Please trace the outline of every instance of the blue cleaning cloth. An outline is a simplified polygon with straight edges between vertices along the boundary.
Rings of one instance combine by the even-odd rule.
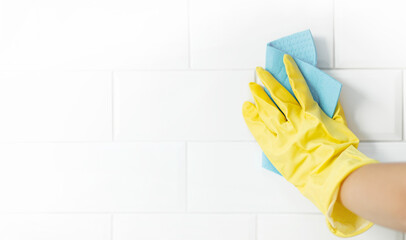
[[[310,30],[296,33],[271,42],[267,44],[265,69],[268,71],[294,96],[283,62],[283,58],[284,54],[288,54],[292,56],[300,69],[308,85],[314,99],[318,103],[321,108],[329,117],[333,116],[341,90],[342,84],[325,73],[316,67],[317,63],[317,55],[315,45]],[[262,167],[281,175],[268,159],[263,152],[262,157]],[[265,89],[268,95],[270,96],[269,92]]]

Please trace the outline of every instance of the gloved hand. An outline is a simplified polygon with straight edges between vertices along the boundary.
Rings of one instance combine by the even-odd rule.
[[[344,207],[339,200],[338,195],[341,183],[350,173],[364,165],[378,162],[369,158],[356,149],[359,140],[346,125],[341,105],[339,103],[332,119],[327,116],[313,99],[306,82],[292,57],[285,55],[283,61],[296,99],[268,72],[260,67],[256,67],[257,74],[269,92],[273,100],[270,99],[262,87],[254,82],[249,85],[255,101],[255,105],[250,102],[245,102],[243,106],[243,116],[251,132],[268,158],[281,174],[290,182],[306,197],[316,205],[321,212],[325,215],[327,224],[331,232],[340,237],[349,237],[362,233],[374,224],[353,213]]]

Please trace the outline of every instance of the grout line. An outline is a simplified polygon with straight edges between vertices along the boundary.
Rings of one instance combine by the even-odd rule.
[[[190,0],[188,0],[187,3],[187,32],[188,54],[188,68],[191,69],[191,39],[190,28],[191,30],[190,23]]]
[[[110,219],[110,239],[113,240],[114,238],[114,233],[113,235],[114,227],[114,214],[111,214]]]
[[[255,229],[254,232],[254,239],[257,240],[258,240],[258,214],[255,214],[254,229]]]
[[[188,143],[256,143],[255,140],[186,140],[141,140],[119,141],[115,140],[113,143],[111,140],[103,141],[26,141],[4,142],[0,142],[0,145],[13,144],[97,144],[112,143],[116,144],[123,143],[182,143],[188,141]],[[405,140],[400,139],[398,140],[360,140],[360,143],[400,143]]]
[[[98,69],[94,70],[90,69],[78,69],[66,70],[62,69],[40,70],[34,70],[42,72],[44,71],[49,72],[49,71],[60,72],[97,72],[101,71],[106,72],[161,72],[179,72],[183,71],[188,72],[198,72],[207,71],[211,72],[222,71],[250,71],[254,70],[255,72],[255,67],[249,67],[245,68],[192,68],[183,68],[175,69],[177,68],[167,69],[148,69],[144,68],[140,69],[134,68],[127,68],[121,69],[117,68],[113,69]],[[331,67],[318,67],[319,69],[324,70],[401,70],[406,67],[399,66],[397,67]],[[34,71],[29,69],[11,70],[1,70],[0,68],[0,72],[19,72]]]
[[[112,143],[111,139],[107,140],[89,140],[65,141],[24,141],[14,141],[0,142],[0,144],[80,144],[93,143],[91,144],[100,143],[98,144],[107,143]]]
[[[188,190],[188,168],[188,142],[185,142],[185,174],[185,206],[185,212],[188,212]]]
[[[404,71],[403,69],[401,75],[402,73],[401,90],[402,95],[401,104],[402,108],[401,111],[401,116],[402,122],[401,126],[402,130],[401,132],[402,136],[401,137],[404,142],[405,140],[404,136],[405,130],[405,122],[404,115],[405,111],[404,109],[405,105],[404,103],[406,98],[405,97],[405,93],[404,89],[405,85],[404,80],[405,82],[404,75]]]
[[[149,72],[147,71],[154,72],[164,72],[183,71],[197,71],[195,72],[202,71],[251,71],[256,68],[252,67],[250,68],[190,68],[170,69],[114,69],[114,71],[126,72],[129,71],[144,71]]]
[[[43,211],[37,211],[39,212],[31,211],[0,211],[0,215],[7,215],[11,214],[16,215],[109,215],[109,216],[114,213],[111,212],[103,211],[87,212],[83,211],[79,211],[73,212],[75,211],[69,212],[70,211],[65,212],[61,211],[49,211],[51,212]]]
[[[187,141],[189,143],[235,143],[255,143],[256,141],[255,139],[251,140],[207,140],[192,140],[188,139],[172,140],[168,139],[170,140],[139,140],[119,141],[114,141],[117,143],[141,143],[145,142],[150,143],[158,142],[159,143],[164,142],[162,143],[169,142],[178,142],[178,143]],[[372,140],[370,141],[378,142],[380,141]]]
[[[22,67],[17,69],[2,69],[0,65],[0,72],[10,72],[14,73],[23,72],[76,72],[119,72],[139,71],[146,72],[144,71],[158,72],[162,72],[185,71],[249,71],[256,68],[255,67],[237,68],[193,68],[193,69],[188,66],[187,68],[181,67],[183,68],[115,68],[97,69],[93,69],[89,68],[85,69],[80,68],[64,69],[60,69],[56,68],[52,69],[31,69]]]
[[[114,142],[121,143],[128,143],[135,142],[133,143],[142,142],[149,142],[151,143],[156,142],[160,143],[158,142],[183,142],[187,141],[189,143],[254,143],[257,141],[253,139],[254,140],[193,140],[183,139],[181,140],[143,140],[125,141],[116,141]]]
[[[88,68],[43,68],[45,69],[39,68],[32,68],[28,67],[20,66],[10,69],[3,68],[0,64],[0,72],[10,72],[14,73],[17,72],[32,72],[36,73],[49,72],[53,73],[56,72],[110,72],[114,70],[113,68],[94,68],[96,69]]]
[[[339,67],[331,68],[319,67],[319,69],[324,70],[367,70],[371,71],[376,70],[402,70],[402,67]]]
[[[320,212],[268,212],[264,211],[264,212],[259,211],[255,212],[234,212],[217,212],[215,211],[211,212],[209,211],[207,212],[189,211],[188,214],[217,214],[230,215],[235,214],[248,215],[252,214],[261,215],[261,214],[266,215],[324,215]]]
[[[401,139],[397,140],[360,140],[360,143],[379,143],[377,144],[384,143],[401,143],[404,141]]]
[[[333,4],[332,2],[333,8],[333,68],[335,68],[335,64],[336,66],[335,61],[335,0],[333,0]]]
[[[112,130],[111,135],[112,133],[112,140],[114,143],[114,131],[115,133],[114,124],[115,126],[114,117],[114,77],[115,79],[114,75],[114,71],[112,71],[112,73],[111,78],[112,76],[111,83],[111,112]]]
[[[133,140],[123,141],[115,140],[114,143],[182,143],[186,141],[193,142],[193,143],[197,142],[197,143],[201,142],[206,143],[234,143],[232,142],[241,143],[254,143],[257,141],[253,140],[188,140],[184,139],[178,140],[167,140],[163,139],[159,140],[150,140],[147,139],[143,140]],[[0,145],[5,144],[95,144],[100,143],[98,144],[107,143],[112,143],[111,138],[110,140],[96,141],[91,141],[93,140],[87,141],[18,141],[0,142]]]
[[[9,212],[0,212],[0,215],[12,214],[19,215],[104,215],[108,214],[111,217],[115,215],[138,214],[165,215],[172,215],[170,214],[177,215],[185,214],[194,215],[211,215],[209,214],[216,215],[250,215],[254,214],[259,215],[259,214],[270,215],[324,215],[320,212],[260,212],[262,211],[254,212],[240,212],[236,211],[232,212],[218,212],[214,211],[200,212],[187,212],[182,211],[166,212],[154,211],[156,212],[142,211],[131,211],[119,212],[121,211],[113,212],[102,212],[104,211],[96,212],[38,212],[29,212],[25,211],[21,212],[15,212],[11,211]]]

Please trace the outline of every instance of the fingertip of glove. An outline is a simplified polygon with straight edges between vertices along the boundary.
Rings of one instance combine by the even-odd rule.
[[[268,73],[264,68],[260,67],[256,67],[256,71],[257,75],[261,78],[264,74]]]
[[[247,101],[246,100],[243,104],[243,111],[244,109],[248,109],[252,108],[252,104],[253,105],[251,102]]]
[[[283,61],[286,69],[286,72],[290,79],[291,77],[294,78],[300,77],[302,76],[300,71],[295,61],[290,55],[286,54],[285,53]]]
[[[249,85],[249,87],[253,95],[257,93],[258,89],[259,90],[263,88],[258,84],[254,82],[250,82]]]
[[[245,122],[249,128],[254,125],[259,123],[259,117],[258,112],[254,104],[248,101],[247,101],[243,103],[242,114],[245,121]]]
[[[248,101],[246,101],[243,103],[242,110],[244,116],[249,115],[251,115],[255,110],[255,105],[252,103]]]
[[[251,82],[248,84],[251,89],[253,87],[257,84],[255,82]]]
[[[286,62],[292,62],[293,60],[293,58],[288,54],[284,54],[283,60],[286,65]]]
[[[258,66],[256,68],[257,73],[258,72],[265,70],[261,67],[259,66]]]
[[[286,54],[284,54],[284,56],[283,61],[288,74],[290,73],[289,69],[293,69],[291,68],[293,67],[295,66],[294,61],[294,60],[290,55]]]

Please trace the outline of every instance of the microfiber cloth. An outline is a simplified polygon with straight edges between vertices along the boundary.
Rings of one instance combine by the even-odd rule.
[[[283,58],[284,54],[288,54],[292,56],[300,69],[309,87],[311,93],[314,99],[325,113],[330,117],[333,116],[341,90],[342,84],[325,73],[316,67],[317,63],[317,55],[315,45],[310,30],[306,30],[279,39],[268,43],[266,50],[266,58],[265,69],[268,71],[294,96],[283,62]],[[263,152],[262,157],[262,167],[281,175],[268,159]],[[269,92],[265,89],[268,95],[270,96]]]

